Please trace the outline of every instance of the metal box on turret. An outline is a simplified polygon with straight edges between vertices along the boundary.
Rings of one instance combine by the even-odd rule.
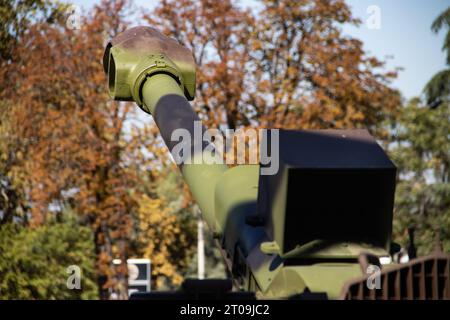
[[[365,243],[378,247],[388,248],[390,242],[392,227],[392,215],[396,177],[396,168],[376,141],[367,130],[322,130],[296,131],[280,130],[278,136],[279,171],[272,175],[260,175],[258,195],[258,214],[264,219],[266,231],[278,247],[281,254],[285,253],[314,241],[318,240],[331,243],[343,241]],[[268,136],[263,144],[272,145],[273,134]]]

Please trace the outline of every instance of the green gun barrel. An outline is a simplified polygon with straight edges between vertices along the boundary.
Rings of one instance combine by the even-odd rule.
[[[173,150],[174,146],[180,142],[172,140],[172,135],[175,130],[183,129],[192,138],[187,141],[191,144],[184,149],[191,149],[191,157],[180,164],[180,169],[186,182],[188,185],[194,198],[197,202],[207,223],[212,226],[214,222],[214,192],[216,184],[219,179],[228,168],[225,164],[204,164],[206,158],[214,158],[210,151],[205,150],[206,145],[197,139],[192,139],[196,136],[203,136],[205,129],[202,125],[200,128],[201,132],[196,132],[195,122],[199,123],[200,120],[185,97],[179,85],[174,78],[166,74],[156,74],[146,80],[142,88],[142,95],[144,104],[153,116],[163,138],[169,150]]]

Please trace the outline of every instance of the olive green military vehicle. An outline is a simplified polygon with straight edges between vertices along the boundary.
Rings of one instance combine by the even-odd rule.
[[[185,294],[195,292],[198,297],[205,293],[223,292],[241,297],[271,299],[304,298],[323,299],[450,299],[449,256],[440,252],[402,264],[391,263],[391,247],[392,216],[397,169],[367,130],[278,130],[266,135],[261,142],[262,147],[272,146],[276,142],[277,171],[264,174],[267,164],[240,165],[232,167],[212,161],[217,155],[215,150],[202,141],[190,141],[187,147],[193,161],[181,161],[179,168],[221,250],[232,279],[232,284],[218,281],[186,282],[183,288]],[[117,100],[134,101],[146,112],[152,115],[169,150],[173,151],[178,142],[172,139],[175,130],[182,129],[193,136],[199,119],[188,101],[195,99],[196,67],[191,51],[151,27],[136,27],[119,34],[107,45],[103,60],[111,97]],[[134,298],[151,298],[153,295],[137,294]],[[169,293],[158,297],[171,297]],[[207,130],[201,125],[201,133]]]

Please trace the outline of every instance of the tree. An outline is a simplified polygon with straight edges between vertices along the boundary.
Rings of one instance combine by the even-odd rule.
[[[16,179],[15,184],[11,178],[11,169],[17,155],[20,142],[3,139],[13,129],[8,118],[8,112],[10,107],[6,100],[8,95],[5,95],[12,83],[10,65],[18,63],[20,58],[15,55],[15,51],[22,40],[29,26],[35,23],[44,23],[54,24],[62,21],[64,11],[68,5],[56,2],[44,0],[18,1],[6,1],[2,0],[0,3],[0,14],[2,22],[0,29],[0,139],[0,206],[2,213],[0,224],[10,222],[14,216],[26,219],[26,215],[22,214],[26,211],[26,205],[24,202],[24,194],[22,188],[17,184],[21,179]]]
[[[402,109],[401,116],[395,126],[394,144],[391,145],[390,153],[399,170],[399,176],[400,180],[397,185],[396,201],[394,215],[394,238],[402,244],[406,246],[408,242],[407,228],[414,227],[416,237],[415,241],[420,255],[429,254],[436,243],[436,237],[439,236],[445,251],[450,251],[450,135],[450,109],[447,102],[442,108],[431,111],[417,99],[413,99]]]
[[[89,228],[81,226],[72,212],[66,210],[61,221],[52,218],[36,228],[29,228],[16,224],[8,224],[0,227],[0,296],[4,299],[92,299],[97,297],[97,290],[95,272],[95,256],[92,235]],[[67,282],[70,275],[67,268],[71,266],[77,266],[81,272],[79,288],[68,289]]]
[[[383,63],[365,54],[360,41],[342,35],[340,26],[345,23],[359,24],[358,20],[353,18],[349,9],[343,0],[326,1],[314,0],[292,1],[262,1],[262,9],[255,15],[240,8],[235,1],[195,1],[187,0],[179,1],[163,0],[152,14],[147,15],[147,20],[192,49],[199,67],[198,90],[197,101],[193,103],[206,121],[216,126],[232,128],[246,126],[297,128],[339,128],[366,127],[380,134],[379,123],[394,113],[400,101],[398,92],[389,88],[390,80],[396,76],[396,72],[382,72]]]
[[[152,264],[152,274],[154,286],[158,289],[179,287],[183,279],[183,272],[187,267],[194,250],[193,243],[193,220],[190,212],[183,214],[179,208],[173,206],[166,198],[164,194],[160,194],[158,197],[152,198],[145,196],[141,199],[139,210],[140,236],[139,238],[143,257],[151,258]],[[176,190],[171,187],[171,191]]]
[[[442,100],[450,96],[450,68],[441,71],[434,75],[430,81],[426,85],[424,89],[425,95],[427,99],[427,103],[430,105],[437,104]],[[433,32],[437,33],[443,29],[447,28],[447,33],[444,42],[442,50],[447,52],[447,56],[446,61],[448,66],[450,66],[450,6],[433,21],[432,28]]]
[[[253,76],[255,88],[250,94],[252,104],[259,119],[268,126],[291,128],[349,128],[362,127],[370,129],[374,133],[379,133],[381,121],[395,112],[399,102],[399,94],[388,86],[391,79],[397,75],[394,71],[384,72],[382,68],[384,64],[375,58],[366,55],[359,40],[343,35],[340,27],[345,23],[358,25],[360,21],[352,17],[349,7],[342,0],[326,1],[317,0],[287,1],[264,0],[257,25],[256,36],[253,42],[253,61],[256,71]]]
[[[0,14],[2,18],[2,23],[0,29],[0,60],[2,64],[6,61],[14,60],[14,49],[27,29],[32,23],[39,22],[44,22],[51,23],[60,20],[67,6],[59,2],[46,0],[31,0],[27,1],[9,0],[0,0]]]
[[[131,5],[127,0],[105,1],[93,8],[92,14],[81,16],[80,30],[71,30],[63,20],[52,22],[31,19],[13,51],[14,60],[7,63],[2,71],[9,76],[0,80],[2,106],[0,128],[1,157],[4,161],[0,166],[6,177],[2,183],[7,192],[2,192],[0,199],[2,205],[0,219],[5,229],[18,227],[18,221],[26,229],[39,228],[54,219],[61,222],[64,210],[71,208],[77,215],[79,224],[91,230],[95,254],[95,270],[100,298],[107,298],[110,290],[119,291],[120,297],[126,297],[127,257],[136,255],[164,253],[174,273],[164,273],[157,264],[153,273],[160,273],[177,283],[182,275],[179,271],[189,258],[190,249],[189,232],[173,236],[174,241],[162,247],[155,238],[147,238],[144,244],[137,235],[155,232],[168,236],[175,224],[184,223],[176,212],[148,204],[160,201],[153,185],[160,182],[157,178],[161,169],[161,155],[166,152],[151,123],[136,126],[138,109],[132,104],[112,102],[108,95],[106,81],[101,62],[105,41],[126,28]],[[112,261],[115,257],[123,261],[119,267],[114,267]],[[164,206],[172,205],[170,201],[164,201]]]
[[[31,225],[39,225],[49,218],[49,206],[53,205],[62,210],[67,203],[76,204],[73,209],[83,217],[82,222],[91,226],[93,230],[99,275],[99,287],[101,295],[105,297],[105,289],[112,285],[113,273],[110,262],[114,254],[123,259],[126,255],[125,241],[131,229],[131,217],[133,202],[127,195],[127,188],[135,181],[120,164],[121,154],[124,149],[121,145],[122,126],[131,106],[109,103],[104,87],[105,78],[98,57],[102,54],[103,29],[111,32],[123,30],[124,26],[119,14],[125,5],[124,1],[104,2],[95,8],[93,17],[86,17],[81,30],[71,30],[60,24],[37,23],[30,25],[15,53],[18,61],[9,67],[10,80],[15,84],[4,91],[11,106],[8,116],[14,129],[9,135],[10,140],[19,141],[21,160],[17,159],[16,165],[10,172],[25,176],[24,183],[28,189],[27,195],[30,205]]]

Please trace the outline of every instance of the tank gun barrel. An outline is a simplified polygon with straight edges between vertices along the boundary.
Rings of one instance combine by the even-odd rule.
[[[150,111],[160,131],[162,137],[170,151],[173,151],[176,146],[181,145],[179,141],[174,141],[174,133],[178,130],[185,134],[186,141],[181,142],[187,144],[183,145],[183,152],[190,151],[190,156],[183,159],[178,159],[178,163],[182,174],[200,208],[203,215],[208,224],[212,227],[214,219],[214,194],[215,186],[218,180],[228,168],[225,164],[209,163],[208,158],[213,162],[214,158],[221,155],[211,150],[207,150],[208,144],[203,142],[203,139],[198,139],[193,137],[202,137],[205,132],[205,127],[200,124],[200,120],[189,103],[179,85],[173,77],[167,74],[160,73],[146,79],[142,89],[143,104]]]

